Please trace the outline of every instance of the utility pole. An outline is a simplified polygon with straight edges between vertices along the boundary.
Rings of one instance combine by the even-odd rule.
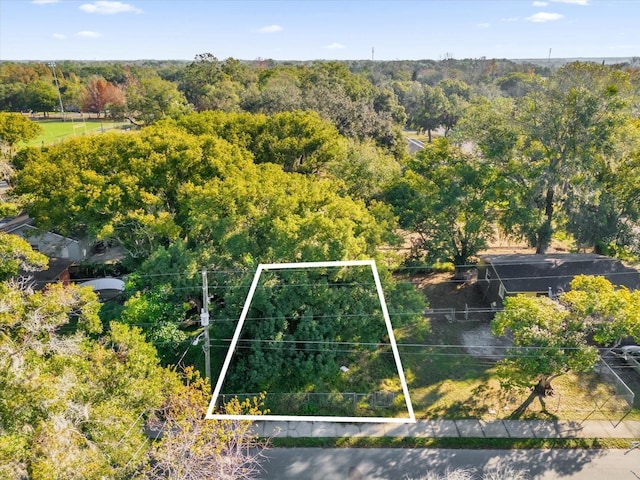
[[[56,72],[56,66],[55,62],[50,62],[49,65],[52,70],[54,79],[55,85],[57,89],[59,100],[61,116],[63,121],[65,120],[65,117],[63,105],[60,89]]]
[[[201,325],[204,329],[204,344],[203,348],[205,356],[205,376],[210,388],[211,386],[211,375],[210,352],[209,322],[210,317],[208,308],[209,302],[207,271],[203,267],[202,274],[203,304],[200,315]]]

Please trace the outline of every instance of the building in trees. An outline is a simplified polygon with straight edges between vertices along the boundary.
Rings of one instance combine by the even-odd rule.
[[[492,255],[482,256],[478,268],[478,284],[487,303],[495,307],[502,307],[505,297],[520,294],[531,296],[549,295],[555,298],[558,294],[570,290],[572,281],[576,275],[596,275],[604,277],[616,285],[623,285],[630,289],[640,288],[640,272],[624,265],[621,261],[596,254],[554,254],[540,255],[514,254],[512,255]]]

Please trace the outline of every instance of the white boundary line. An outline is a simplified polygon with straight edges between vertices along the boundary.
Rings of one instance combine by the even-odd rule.
[[[396,342],[376,265],[373,260],[309,262],[272,264],[259,264],[251,285],[233,337],[214,390],[206,415],[207,419],[229,420],[294,421],[329,422],[368,423],[415,423],[416,421]],[[372,271],[388,333],[409,416],[400,418],[372,417],[348,417],[285,415],[247,415],[215,414],[214,410],[232,358],[253,297],[263,270],[276,270],[300,268],[311,268],[340,267],[343,266],[370,266]]]

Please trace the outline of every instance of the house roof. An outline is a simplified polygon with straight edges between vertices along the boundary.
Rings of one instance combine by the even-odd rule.
[[[59,281],[61,277],[73,262],[72,262],[67,259],[53,257],[49,257],[48,266],[46,270],[31,272],[23,272],[23,276],[30,277],[35,285],[35,288],[40,289],[51,283],[55,283]]]
[[[603,276],[615,285],[623,285],[631,289],[640,289],[640,271],[626,266],[621,261],[600,255],[592,254],[550,254],[546,255],[532,254],[514,254],[512,255],[493,255],[481,257],[481,263],[491,264],[507,292],[511,294],[525,292],[547,293],[550,287],[554,294],[560,291],[566,291],[570,289],[570,282],[578,274]]]
[[[5,217],[0,219],[0,231],[7,233],[13,233],[17,230],[26,226],[33,226],[33,221],[25,212],[19,215],[14,217]]]

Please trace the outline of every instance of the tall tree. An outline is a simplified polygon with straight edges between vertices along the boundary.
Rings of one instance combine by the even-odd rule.
[[[285,171],[305,173],[318,173],[324,169],[328,163],[345,155],[346,151],[346,145],[334,126],[320,118],[316,112],[284,112],[267,117],[264,125],[254,138],[252,150],[257,163],[274,163],[283,167]]]
[[[442,116],[442,124],[445,129],[445,136],[454,128],[471,99],[471,87],[462,81],[453,79],[445,79],[438,84],[445,95],[446,99]]]
[[[54,228],[60,233],[97,239],[116,239],[135,258],[143,258],[160,245],[166,245],[180,235],[180,227],[176,224],[177,198],[180,187],[187,182],[198,184],[217,176],[229,173],[251,162],[249,153],[217,137],[189,135],[179,128],[164,125],[148,127],[141,132],[119,133],[106,133],[98,136],[78,137],[52,147],[21,166],[16,178],[16,194],[26,194],[26,207],[42,228]]]
[[[197,54],[194,61],[185,68],[180,84],[180,89],[184,94],[189,103],[193,105],[194,109],[198,111],[206,110],[205,99],[207,88],[214,85],[225,77],[220,61],[215,56],[210,53]]]
[[[393,206],[402,226],[419,235],[413,246],[415,259],[430,261],[449,261],[456,265],[456,276],[460,277],[475,254],[484,248],[492,235],[497,211],[496,185],[497,171],[490,164],[453,146],[447,139],[439,138],[416,154],[415,158],[408,163],[402,178],[390,186],[385,197]]]
[[[99,77],[92,77],[88,82],[82,100],[82,109],[87,112],[94,113],[99,117],[103,113],[106,117],[107,111],[110,107],[121,108],[125,105],[125,98],[123,92],[117,87],[103,78]]]
[[[127,108],[129,119],[135,123],[151,124],[168,117],[176,117],[183,114],[188,113],[189,109],[185,98],[174,83],[164,80],[158,76],[147,74],[140,78],[129,77],[127,91]]]
[[[181,378],[176,372],[159,366],[155,348],[144,340],[141,330],[116,322],[110,323],[108,331],[103,333],[98,313],[101,306],[91,288],[53,284],[43,291],[33,291],[10,281],[0,281],[0,474],[1,478],[46,480],[51,478],[87,480],[98,478],[166,478],[167,473],[177,475],[171,478],[194,478],[176,474],[196,470],[198,478],[243,478],[243,474],[256,471],[264,442],[257,440],[249,422],[217,422],[204,419],[204,409],[207,404],[208,386],[190,370]],[[230,402],[227,413],[259,413],[261,404]],[[150,444],[146,425],[158,426],[163,438]],[[21,262],[24,253],[14,251],[6,254]],[[27,256],[27,263],[37,254],[32,252]]]
[[[429,144],[432,140],[432,132],[443,124],[443,116],[446,109],[447,101],[443,90],[439,87],[431,87],[427,85],[422,87],[422,92],[415,117],[412,126],[420,131],[427,131]]]
[[[24,109],[33,111],[34,112],[43,112],[47,116],[49,112],[59,110],[58,106],[59,102],[58,92],[55,86],[50,82],[43,80],[39,80],[27,84],[24,88],[23,93]]]
[[[10,113],[0,112],[0,146],[8,147],[10,156],[18,141],[27,142],[37,137],[43,131],[40,126],[23,115],[18,113]]]
[[[206,245],[219,259],[215,264],[226,267],[253,265],[253,261],[268,263],[282,261],[321,261],[374,256],[377,247],[386,237],[393,224],[386,224],[372,215],[362,203],[339,195],[336,186],[329,181],[285,172],[277,165],[262,164],[229,173],[222,178],[215,179],[198,186],[187,183],[181,191],[179,217],[191,244]]]
[[[640,340],[640,316],[638,308],[640,300],[640,291],[630,291],[625,288],[615,288],[609,281],[602,277],[577,276],[571,283],[571,290],[560,295],[559,302],[546,297],[529,297],[521,295],[506,298],[504,310],[497,313],[492,323],[492,331],[496,336],[509,335],[515,345],[507,353],[507,358],[500,362],[500,374],[507,385],[522,387],[534,386],[532,396],[517,413],[522,413],[528,404],[536,397],[541,399],[553,393],[552,380],[570,371],[583,372],[590,371],[600,355],[594,341],[604,346],[615,346],[624,336],[632,336]]]
[[[624,140],[621,135],[631,119],[630,101],[631,95],[628,75],[607,67],[584,63],[573,63],[559,69],[538,90],[516,100],[511,111],[505,109],[506,103],[503,99],[497,102],[497,111],[507,115],[495,121],[496,113],[485,111],[484,116],[475,108],[475,115],[469,116],[463,126],[487,157],[495,161],[504,172],[508,185],[505,190],[509,207],[503,211],[502,223],[508,232],[518,234],[528,240],[538,253],[544,253],[549,246],[553,232],[567,216],[565,200],[570,196],[581,196],[595,188],[594,178],[600,174],[602,165],[611,165],[616,156],[616,151]]]

